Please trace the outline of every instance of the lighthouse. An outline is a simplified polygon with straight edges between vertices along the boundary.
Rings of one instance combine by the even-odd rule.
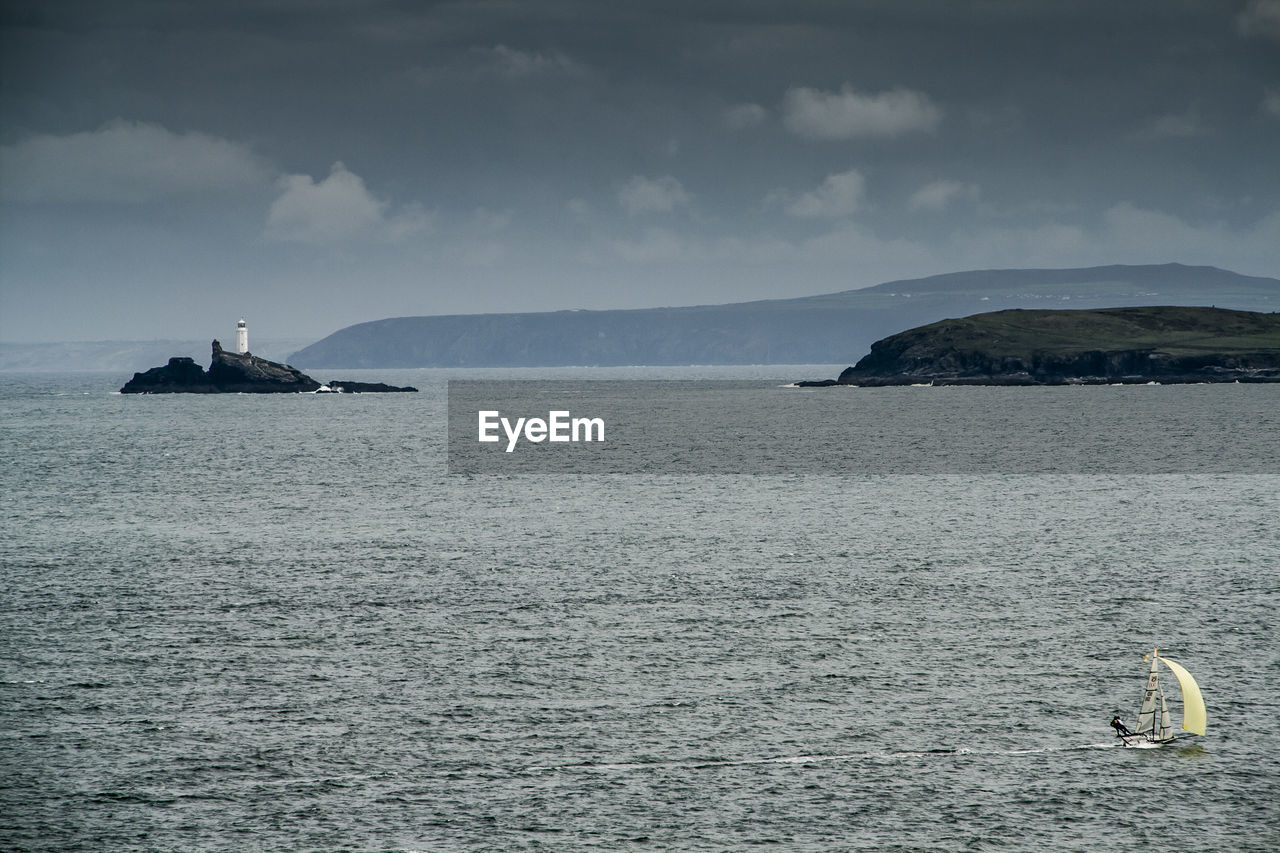
[[[248,353],[248,338],[246,322],[243,317],[237,322],[236,337],[236,351],[239,355]]]

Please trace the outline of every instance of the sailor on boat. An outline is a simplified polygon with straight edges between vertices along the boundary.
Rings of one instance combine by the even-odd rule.
[[[1110,724],[1116,731],[1118,736],[1122,737],[1126,735],[1131,735],[1132,733],[1124,723],[1119,715],[1116,715],[1113,719]]]

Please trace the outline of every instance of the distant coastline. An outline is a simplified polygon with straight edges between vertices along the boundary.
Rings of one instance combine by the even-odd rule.
[[[350,325],[290,355],[287,361],[309,368],[530,367],[655,365],[848,364],[884,336],[943,319],[1003,309],[1103,308],[1142,305],[1210,305],[1248,311],[1280,311],[1280,279],[1244,275],[1212,267],[1164,264],[1160,265],[1115,265],[1073,269],[1013,269],[958,272],[834,293],[726,304],[630,309],[394,317]]]

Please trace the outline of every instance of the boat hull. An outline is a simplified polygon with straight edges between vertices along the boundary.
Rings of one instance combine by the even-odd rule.
[[[1130,734],[1128,735],[1118,735],[1122,746],[1134,748],[1149,748],[1169,745],[1181,740],[1185,740],[1188,736],[1180,735],[1163,739],[1159,739],[1149,734]]]

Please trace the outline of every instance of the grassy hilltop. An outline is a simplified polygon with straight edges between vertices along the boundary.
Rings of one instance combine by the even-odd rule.
[[[1280,315],[1204,307],[1152,306],[1085,310],[1006,310],[935,322],[887,337],[873,344],[870,353],[840,376],[845,384],[893,384],[926,380],[973,384],[989,379],[994,384],[1055,384],[1078,381],[1280,381]]]

